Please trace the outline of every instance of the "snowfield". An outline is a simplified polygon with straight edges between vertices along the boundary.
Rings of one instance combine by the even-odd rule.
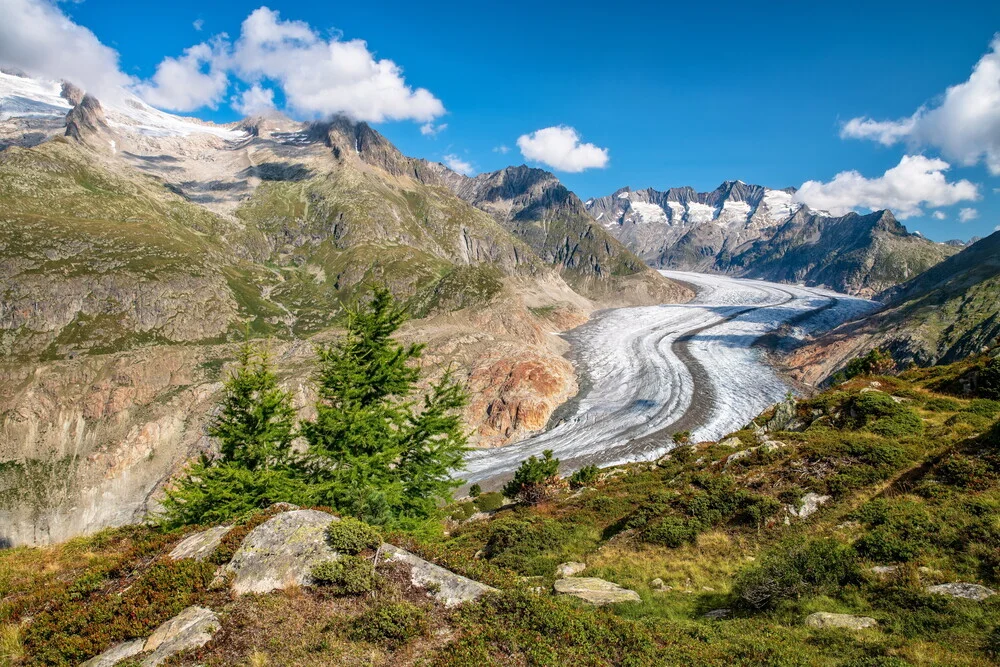
[[[690,429],[693,441],[715,440],[743,426],[759,413],[784,398],[790,388],[765,361],[763,351],[752,344],[762,336],[782,329],[781,334],[798,338],[824,331],[876,309],[875,302],[820,289],[680,271],[661,271],[666,277],[692,284],[699,293],[690,303],[608,310],[595,316],[589,323],[568,333],[581,379],[580,395],[557,413],[557,424],[546,432],[506,447],[470,452],[463,476],[470,482],[498,482],[527,457],[551,448],[568,471],[589,464],[606,465],[657,458],[670,448],[672,433]]]

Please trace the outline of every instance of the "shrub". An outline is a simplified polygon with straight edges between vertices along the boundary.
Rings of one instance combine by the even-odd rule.
[[[861,583],[862,575],[853,548],[834,539],[825,538],[811,541],[780,544],[757,562],[740,572],[735,582],[734,593],[744,603],[756,609],[772,607],[782,600],[798,597],[807,593],[818,593],[826,590],[835,591],[845,586]]]
[[[489,492],[479,496],[475,501],[475,503],[479,510],[483,512],[492,512],[501,508],[504,503],[504,495],[498,492]]]
[[[840,374],[846,380],[861,375],[886,375],[895,370],[896,364],[891,354],[881,348],[877,348],[872,350],[865,355],[851,360]]]
[[[544,575],[549,573],[556,565],[571,537],[570,529],[550,519],[536,517],[529,519],[511,517],[493,521],[489,527],[484,551],[486,558],[496,565],[513,570],[523,575]]]
[[[936,472],[936,477],[942,481],[953,486],[973,490],[984,490],[990,487],[995,481],[995,476],[987,464],[980,460],[958,455],[952,455],[949,459],[942,463]]]
[[[924,426],[923,420],[912,411],[905,409],[893,415],[878,418],[866,427],[869,431],[885,437],[899,437],[909,435],[916,435],[922,433]]]
[[[963,411],[957,413],[944,422],[948,426],[954,426],[960,424],[967,424],[972,427],[975,431],[984,431],[990,427],[991,423],[990,418],[981,415],[970,411]]]
[[[577,489],[592,484],[596,481],[599,473],[597,466],[592,465],[588,465],[574,472],[571,476],[569,482],[571,489]]]
[[[337,588],[339,592],[350,595],[360,595],[371,591],[375,587],[376,577],[372,563],[361,557],[352,555],[342,555],[338,559],[324,561],[318,564],[312,569],[311,576],[316,583],[323,586],[329,586]]]
[[[954,412],[960,410],[961,406],[956,400],[944,397],[932,397],[925,401],[924,408],[930,411],[937,412]]]
[[[870,530],[856,541],[855,547],[859,554],[878,562],[907,562],[919,555],[928,545],[929,536],[939,531],[939,527],[920,503],[908,500],[892,502],[882,499],[876,499],[863,506],[857,513],[857,517],[869,526]]]
[[[476,504],[473,502],[464,502],[459,504],[451,511],[450,518],[455,521],[464,521],[470,518],[476,511]]]
[[[472,484],[469,489],[469,496],[473,498],[477,498],[481,495],[482,491],[480,484]]]
[[[331,522],[326,531],[327,542],[331,548],[341,554],[357,554],[367,550],[375,550],[382,544],[382,538],[379,530],[357,519],[346,517],[341,520]]]
[[[982,398],[994,400],[1000,400],[1000,359],[990,359],[980,371],[977,380],[977,387],[978,393]]]
[[[1000,411],[1000,400],[978,399],[973,399],[965,410],[984,417],[991,418],[995,417]]]
[[[389,602],[380,604],[362,613],[352,624],[349,634],[352,639],[373,642],[381,642],[395,648],[416,637],[426,635],[429,628],[426,612],[421,608],[406,602]]]
[[[668,517],[659,522],[648,526],[641,532],[641,539],[647,543],[675,548],[694,541],[697,535],[697,528],[680,519],[673,517]]]
[[[541,459],[532,456],[522,462],[516,471],[513,478],[503,489],[504,494],[508,497],[532,504],[538,503],[547,498],[558,485],[558,474],[559,460],[553,457],[553,450],[545,450]]]

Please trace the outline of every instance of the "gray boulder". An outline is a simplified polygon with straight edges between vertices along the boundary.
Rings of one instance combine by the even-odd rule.
[[[119,643],[100,654],[80,664],[80,667],[112,667],[121,661],[131,657],[143,651],[145,640],[141,639],[137,639],[131,641]]]
[[[997,594],[994,590],[978,584],[958,582],[929,586],[925,590],[930,593],[944,595],[977,601],[983,600]]]
[[[805,625],[812,628],[842,628],[856,630],[871,628],[878,625],[877,621],[873,618],[848,614],[824,612],[816,612],[805,618]]]
[[[766,425],[765,428],[767,432],[775,432],[789,430],[796,418],[796,413],[797,403],[794,398],[790,398],[776,405],[773,415]]]
[[[556,580],[554,584],[554,590],[557,595],[563,595],[572,596],[594,605],[602,605],[626,602],[640,602],[641,598],[635,591],[624,588],[616,584],[597,578],[584,578],[573,577]]]
[[[152,652],[141,663],[142,667],[156,667],[172,656],[184,650],[199,648],[208,643],[220,627],[219,619],[215,613],[207,608],[193,606],[187,608],[173,618],[159,626],[143,645],[143,652]]]
[[[295,510],[279,514],[259,526],[248,534],[230,562],[222,570],[223,577],[229,573],[233,576],[231,587],[234,594],[265,593],[295,585],[306,585],[311,583],[311,571],[317,563],[338,558],[338,554],[327,545],[325,530],[330,523],[339,519],[330,514],[315,510]]]
[[[557,566],[555,573],[557,578],[561,578],[572,577],[584,571],[587,567],[585,563],[577,562],[566,562]]]
[[[423,559],[407,551],[389,544],[382,544],[380,554],[390,562],[401,563],[410,570],[411,583],[415,586],[427,589],[436,600],[447,606],[453,606],[474,600],[488,592],[496,592],[494,588],[457,574]]]
[[[727,618],[731,615],[731,609],[727,608],[718,608],[710,611],[704,614],[704,618],[711,620],[719,620]]]
[[[192,534],[176,545],[168,556],[175,560],[186,559],[203,560],[211,555],[216,549],[225,535],[232,527],[227,525],[211,527],[207,530]]]
[[[787,505],[786,508],[789,514],[798,518],[805,518],[813,514],[818,511],[819,507],[831,500],[831,496],[818,494],[810,492],[802,497],[797,503],[797,507],[793,505]]]

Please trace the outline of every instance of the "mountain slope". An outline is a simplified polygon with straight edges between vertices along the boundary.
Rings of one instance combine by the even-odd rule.
[[[674,188],[666,191],[621,189],[612,195],[587,201],[586,208],[596,220],[652,266],[727,273],[757,278],[822,285],[846,292],[868,297],[920,273],[956,251],[952,245],[933,243],[917,235],[910,234],[887,211],[864,215],[852,214],[836,217],[816,212],[793,201],[794,189],[776,190],[729,180],[712,192],[698,193],[690,188]]]
[[[212,449],[203,427],[236,344],[247,334],[269,337],[272,353],[283,360],[284,382],[303,409],[310,403],[313,345],[334,335],[343,306],[377,283],[386,283],[416,317],[403,335],[429,343],[423,362],[431,379],[454,363],[473,394],[464,416],[477,445],[499,446],[543,428],[553,410],[576,392],[575,374],[557,332],[582,323],[597,304],[570,288],[554,264],[487,214],[456,196],[424,161],[407,158],[371,127],[342,119],[303,124],[281,117],[251,118],[228,128],[159,112],[126,95],[106,104],[75,88],[0,72],[0,408],[0,539],[15,544],[46,542],[137,519],[149,509],[163,483],[191,454]],[[617,283],[627,303],[656,303],[686,292],[641,265],[635,287]]]
[[[813,341],[793,354],[788,363],[797,375],[806,382],[817,383],[852,359],[878,346],[889,350],[902,368],[913,362],[922,366],[958,360],[979,353],[984,346],[995,344],[1000,333],[1000,231],[969,246],[925,272],[881,295],[886,304],[884,309],[859,321],[845,324]]]
[[[454,172],[438,164],[429,164],[443,182],[461,198],[488,213],[515,236],[523,240],[548,263],[558,266],[562,275],[575,289],[594,299],[623,299],[629,303],[640,303],[643,297],[682,300],[690,297],[683,288],[663,286],[639,258],[593,221],[582,202],[549,172],[524,166],[511,167],[470,178]]]

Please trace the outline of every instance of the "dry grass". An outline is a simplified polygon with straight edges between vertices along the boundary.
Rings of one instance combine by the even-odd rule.
[[[15,664],[22,658],[24,654],[20,631],[20,625],[16,623],[11,623],[0,626],[0,667],[7,667]]]

